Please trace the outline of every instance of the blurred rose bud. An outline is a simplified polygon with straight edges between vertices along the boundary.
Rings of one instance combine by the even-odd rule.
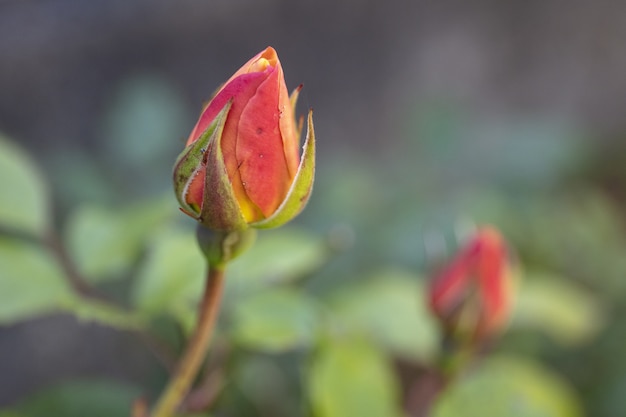
[[[498,231],[491,227],[485,227],[478,230],[460,250],[457,254],[431,282],[429,292],[431,309],[450,333],[456,336],[467,337],[476,342],[484,340],[499,333],[506,325],[512,309],[513,284],[512,270],[504,240]]]
[[[267,228],[280,226],[295,217],[306,205],[313,185],[315,144],[312,115],[309,111],[306,139],[301,157],[299,151],[303,120],[296,121],[295,108],[300,86],[289,97],[281,65],[275,50],[269,46],[245,64],[221,87],[203,111],[187,142],[187,146],[178,158],[173,171],[175,191],[182,210],[208,228],[216,230],[242,230],[248,227]]]

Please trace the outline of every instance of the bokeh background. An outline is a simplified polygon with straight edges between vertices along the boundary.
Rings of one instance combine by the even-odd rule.
[[[298,109],[314,108],[318,148],[318,174],[312,201],[295,226],[343,248],[307,279],[308,291],[324,295],[389,265],[426,277],[476,224],[492,223],[504,232],[537,295],[523,318],[502,341],[502,349],[534,357],[561,376],[575,391],[587,416],[621,416],[626,386],[626,326],[620,318],[626,310],[626,232],[624,225],[626,189],[626,4],[619,1],[468,1],[264,0],[139,0],[135,1],[2,0],[0,6],[0,131],[32,156],[49,185],[54,209],[53,221],[62,231],[76,210],[87,205],[117,208],[170,193],[170,169],[209,94],[247,59],[270,44],[278,50],[290,89],[304,82]],[[0,406],[14,406],[45,387],[76,378],[106,378],[146,387],[154,376],[155,360],[135,336],[64,314],[53,314],[0,326]],[[119,295],[125,286],[114,280],[103,284],[105,291]]]

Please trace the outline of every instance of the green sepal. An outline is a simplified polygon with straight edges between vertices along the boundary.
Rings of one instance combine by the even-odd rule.
[[[223,231],[209,229],[198,223],[197,230],[197,238],[199,246],[211,268],[224,268],[226,264],[234,259],[251,247],[256,239],[256,230],[249,228],[245,230]]]
[[[263,229],[279,227],[292,219],[302,211],[308,202],[313,187],[315,168],[315,136],[311,109],[308,115],[307,124],[307,134],[299,167],[292,184],[284,200],[271,217],[250,224],[251,227]]]
[[[248,225],[241,211],[233,190],[224,161],[221,145],[221,140],[226,120],[226,116],[232,104],[232,99],[216,117],[216,126],[209,141],[206,156],[207,167],[204,188],[202,209],[199,221],[202,225],[213,230],[230,231],[247,229]]]
[[[196,141],[188,145],[181,153],[174,164],[173,175],[174,188],[177,199],[183,211],[196,219],[200,219],[201,208],[192,206],[187,203],[186,198],[189,186],[202,167],[202,161],[208,148],[209,143],[212,139],[217,125],[222,117],[221,116],[227,112],[230,106],[227,104],[205,131]]]
[[[221,146],[221,140],[228,113],[232,104],[230,100],[217,115],[214,120],[198,139],[187,147],[176,160],[174,171],[174,187],[177,198],[183,211],[195,218],[205,227],[216,230],[242,230],[247,228],[247,224],[240,210],[239,205],[233,192],[224,161]],[[201,208],[187,203],[186,198],[189,186],[204,164],[207,165]]]

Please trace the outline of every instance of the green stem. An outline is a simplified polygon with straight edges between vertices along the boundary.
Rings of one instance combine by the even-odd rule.
[[[196,328],[174,374],[153,410],[151,417],[171,417],[188,393],[206,353],[216,323],[223,291],[224,281],[224,267],[220,265],[215,267],[211,266],[208,273],[204,295],[200,305],[198,321]]]

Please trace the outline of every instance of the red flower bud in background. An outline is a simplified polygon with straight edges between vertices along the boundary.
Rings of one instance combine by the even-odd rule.
[[[302,156],[299,155],[302,120],[296,121],[295,108],[300,86],[289,97],[279,59],[274,48],[268,47],[245,64],[221,87],[203,111],[174,167],[174,182],[176,194],[182,210],[208,228],[219,230],[242,230],[248,227],[267,228],[280,226],[296,216],[306,206],[313,183],[315,143],[311,111],[309,115],[307,135]]]
[[[457,336],[469,337],[474,341],[481,341],[500,332],[507,323],[512,309],[513,281],[512,272],[505,243],[499,232],[491,227],[485,227],[478,230],[460,250],[456,256],[431,282],[429,292],[430,308],[448,331]]]

